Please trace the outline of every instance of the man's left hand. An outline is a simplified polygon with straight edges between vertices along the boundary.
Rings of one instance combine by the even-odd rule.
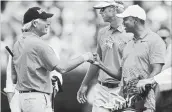
[[[136,86],[140,93],[141,93],[146,90],[146,85],[151,84],[151,79],[142,79],[144,80],[139,80],[139,81]]]

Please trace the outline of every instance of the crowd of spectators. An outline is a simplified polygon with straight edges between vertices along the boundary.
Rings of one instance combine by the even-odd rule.
[[[8,45],[11,48],[19,35],[21,35],[22,21],[24,12],[30,7],[34,6],[38,6],[50,12],[55,14],[52,20],[51,25],[50,33],[43,38],[56,49],[55,50],[59,53],[61,57],[65,59],[74,57],[85,52],[90,51],[94,52],[96,47],[96,40],[98,29],[108,24],[106,22],[105,24],[97,11],[93,9],[93,5],[97,2],[91,1],[88,2],[84,1],[80,1],[74,2],[69,1],[64,2],[60,1],[11,1],[5,2],[1,2],[1,52],[1,71],[5,71],[7,63],[7,59],[8,54],[6,51],[4,46]],[[162,27],[167,27],[171,30],[171,2],[167,1],[147,2],[129,1],[131,2],[123,2],[126,7],[132,4],[138,4],[142,6],[146,10],[148,17],[147,23],[154,31],[158,31]],[[83,70],[84,70],[88,67],[82,66]]]

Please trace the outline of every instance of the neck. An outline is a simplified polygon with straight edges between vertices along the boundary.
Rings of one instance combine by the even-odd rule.
[[[166,42],[166,47],[168,47],[172,45],[171,41],[172,41],[172,40],[171,40],[170,40]],[[169,36],[169,38],[170,38],[170,37]]]
[[[115,17],[110,23],[110,26],[115,29],[119,27],[117,26],[120,26],[122,23],[122,19],[118,18]]]
[[[41,35],[34,29],[32,29],[29,31],[40,37],[43,36]]]
[[[144,25],[140,25],[140,26],[135,27],[135,31],[132,33],[134,33],[134,37],[137,38],[139,38],[144,32],[145,34],[146,29]]]

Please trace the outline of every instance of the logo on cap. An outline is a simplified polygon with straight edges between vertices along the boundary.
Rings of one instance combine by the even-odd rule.
[[[40,9],[38,10],[37,10],[40,15],[42,12],[46,12],[44,10]]]

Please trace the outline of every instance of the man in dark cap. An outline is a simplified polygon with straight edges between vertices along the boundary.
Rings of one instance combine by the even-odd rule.
[[[17,83],[16,88],[19,92],[19,106],[22,112],[48,112],[52,111],[51,106],[50,95],[52,92],[52,86],[51,81],[50,72],[54,70],[62,74],[67,72],[75,68],[86,61],[93,61],[93,54],[89,52],[72,60],[69,60],[66,62],[59,60],[55,54],[52,48],[44,42],[41,38],[43,35],[47,34],[48,28],[50,24],[50,23],[47,18],[52,18],[53,14],[45,12],[41,8],[37,7],[33,7],[28,9],[26,13],[24,15],[23,24],[23,34],[20,38],[14,45],[13,50],[14,56],[12,59],[12,79],[14,84]]]

